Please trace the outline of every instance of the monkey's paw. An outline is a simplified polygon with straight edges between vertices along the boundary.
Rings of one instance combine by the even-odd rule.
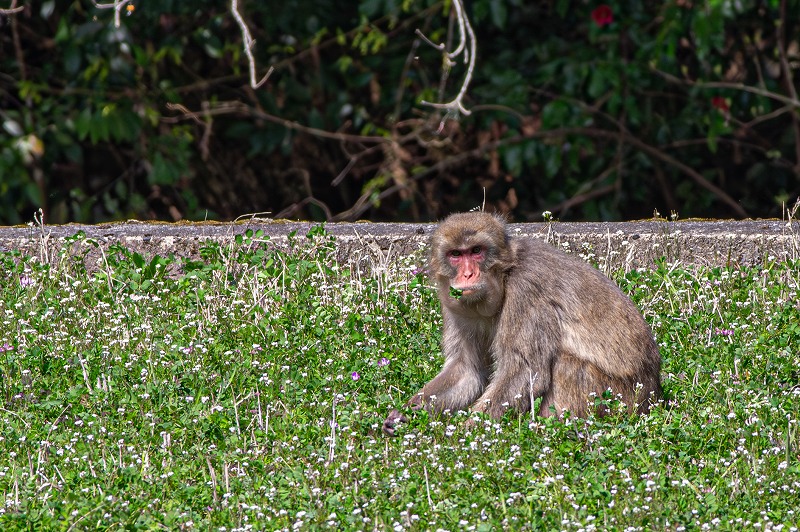
[[[398,423],[407,423],[407,417],[399,411],[395,409],[391,411],[385,420],[382,427],[383,432],[388,436],[395,436],[395,429]]]

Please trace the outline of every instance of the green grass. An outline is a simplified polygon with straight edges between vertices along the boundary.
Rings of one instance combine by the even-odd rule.
[[[557,421],[510,415],[499,422],[483,418],[470,427],[466,413],[438,420],[417,413],[394,440],[381,436],[380,425],[388,410],[403,403],[440,369],[440,319],[436,298],[414,261],[398,264],[354,256],[354,268],[335,265],[332,239],[319,229],[295,238],[291,252],[279,253],[257,233],[240,238],[230,248],[208,243],[199,262],[167,257],[146,259],[117,245],[98,256],[98,244],[77,234],[51,265],[12,253],[0,254],[0,493],[0,530],[121,530],[413,529],[648,530],[652,529],[795,530],[800,519],[800,264],[774,263],[760,269],[700,268],[671,265],[614,276],[652,325],[664,358],[663,379],[669,402],[646,417]]]

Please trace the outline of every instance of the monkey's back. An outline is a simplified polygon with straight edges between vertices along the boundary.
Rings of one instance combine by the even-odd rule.
[[[514,239],[512,243],[516,259],[514,268],[526,271],[508,275],[506,298],[521,298],[521,301],[512,302],[512,306],[529,305],[530,326],[539,329],[538,334],[553,336],[546,341],[538,340],[544,345],[559,350],[558,359],[564,361],[574,358],[577,364],[582,364],[581,376],[585,378],[586,365],[597,371],[597,377],[588,380],[601,380],[628,389],[640,383],[645,394],[653,394],[655,399],[661,399],[660,374],[661,358],[650,328],[633,302],[611,280],[580,258],[567,254],[551,245],[536,239]]]

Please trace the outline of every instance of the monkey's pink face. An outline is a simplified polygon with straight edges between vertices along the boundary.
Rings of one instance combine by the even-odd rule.
[[[486,256],[486,251],[484,246],[477,245],[468,248],[456,249],[452,249],[447,252],[447,257],[450,264],[456,271],[455,277],[451,281],[451,288],[461,291],[463,296],[469,296],[482,289],[481,267]]]

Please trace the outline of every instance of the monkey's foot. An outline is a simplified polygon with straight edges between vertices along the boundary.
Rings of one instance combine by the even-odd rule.
[[[478,422],[475,418],[471,417],[469,417],[464,423],[464,425],[463,425],[466,430],[471,431],[477,427],[478,426]]]
[[[407,417],[397,410],[392,410],[387,417],[384,422],[382,428],[383,432],[388,436],[395,436],[395,429],[398,423],[407,423]]]

